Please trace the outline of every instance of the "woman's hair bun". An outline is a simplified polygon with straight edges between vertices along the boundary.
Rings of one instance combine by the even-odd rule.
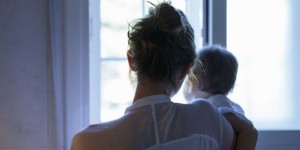
[[[157,8],[152,10],[154,14],[154,19],[156,22],[156,27],[165,32],[169,32],[173,31],[182,26],[181,13],[180,15],[179,11],[172,6],[171,6],[170,2],[165,2],[161,3],[155,7]]]

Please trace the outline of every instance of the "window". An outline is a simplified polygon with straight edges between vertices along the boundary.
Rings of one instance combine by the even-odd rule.
[[[277,45],[281,43],[280,50],[275,51],[282,55],[275,55],[273,51],[269,51],[261,50],[260,55],[270,52],[266,55],[273,58],[267,60],[275,64],[279,67],[274,70],[269,69],[268,72],[278,72],[282,77],[282,81],[286,80],[288,82],[278,82],[279,79],[274,79],[274,85],[269,89],[263,89],[267,93],[276,95],[277,93],[269,90],[278,89],[280,83],[283,87],[279,93],[287,93],[281,101],[286,101],[282,106],[287,105],[289,109],[285,108],[292,117],[287,117],[281,114],[280,119],[285,118],[292,121],[280,127],[271,125],[267,127],[264,123],[260,127],[258,143],[257,150],[278,150],[283,149],[298,150],[300,146],[299,140],[300,136],[299,127],[296,116],[299,112],[296,108],[300,105],[300,101],[296,98],[300,88],[300,72],[298,68],[300,52],[298,39],[300,39],[299,19],[300,1],[290,1],[280,0],[276,1],[266,0],[245,0],[241,1],[235,0],[203,0],[204,14],[210,14],[211,18],[202,18],[202,1],[194,0],[176,0],[179,4],[178,5],[184,8],[196,33],[198,47],[202,45],[202,38],[200,33],[202,26],[202,20],[206,20],[204,26],[208,31],[204,30],[203,35],[208,38],[210,43],[222,43],[226,45],[226,38],[228,47],[231,50],[239,57],[240,67],[238,81],[235,90],[233,94],[236,94],[249,83],[246,78],[242,83],[242,74],[248,75],[247,71],[241,69],[243,65],[247,65],[247,59],[255,60],[256,59],[260,62],[265,63],[260,56],[256,58],[256,55],[251,55],[246,59],[244,54],[239,52],[250,52],[253,54],[252,49],[243,49],[248,45],[257,45],[258,48],[264,47],[256,38],[253,38],[252,32],[258,32],[257,38],[274,38],[263,31],[262,26],[242,24],[246,22],[252,23],[245,19],[253,17],[245,11],[250,9],[253,13],[265,9],[257,18],[260,18],[266,15],[271,16],[275,16],[275,22],[282,20],[279,24],[274,23],[267,27],[267,31],[273,30],[275,34],[279,34],[283,36],[274,36],[276,40],[268,45]],[[99,0],[67,0],[65,3],[65,29],[64,33],[65,43],[65,67],[64,76],[66,80],[64,82],[65,86],[63,90],[65,99],[66,142],[67,150],[74,134],[87,125],[91,123],[98,123],[100,118],[99,114],[100,85],[99,72],[102,79],[101,70],[105,63],[110,64],[114,67],[122,61],[125,63],[126,59],[111,55],[104,58],[100,58],[105,54],[100,54],[99,36],[100,8]],[[246,115],[252,114],[263,110],[255,111],[252,104],[245,103],[247,96],[240,96],[245,98],[237,98],[239,95],[232,95],[232,98],[242,104],[246,111]],[[265,25],[272,22],[271,17],[267,17]],[[145,2],[141,0],[140,6],[142,13]],[[282,108],[277,106],[277,112],[283,112]],[[120,53],[126,52],[127,44]],[[250,36],[246,36],[240,33],[248,32]],[[258,99],[250,98],[252,100],[259,104]],[[259,79],[265,76],[253,76]],[[256,63],[254,69],[260,68]],[[118,90],[114,89],[114,93],[118,94]],[[285,25],[286,27],[282,28],[278,25]],[[287,46],[287,52],[282,49]],[[282,45],[281,40],[287,43]],[[254,124],[261,123],[255,120]],[[267,82],[270,78],[264,78]],[[269,40],[262,39],[267,43]],[[277,103],[281,100],[276,98]],[[227,36],[226,36],[226,24],[227,26]],[[279,29],[274,31],[274,27]],[[255,93],[255,97],[260,91]],[[211,3],[213,6],[206,5]],[[275,7],[278,11],[274,12]],[[277,69],[284,70],[279,72]],[[253,11],[249,8],[255,8]],[[275,61],[281,59],[284,61]],[[275,41],[280,38],[279,42]],[[128,77],[124,78],[128,81]],[[106,114],[102,111],[102,115]]]
[[[125,73],[129,71],[127,62],[126,53],[128,49],[127,39],[128,23],[134,19],[142,17],[145,12],[146,14],[150,5],[143,0],[132,0],[128,1],[120,0],[100,0],[100,16],[101,20],[100,33],[100,55],[98,61],[100,69],[100,121],[106,121],[115,119],[123,115],[125,110],[132,102],[133,95],[134,90],[130,83],[128,74]],[[185,0],[173,0],[172,3],[175,7],[179,8],[186,13],[191,23],[195,30],[197,45],[201,45],[202,39],[200,35],[202,20],[202,13],[201,2],[197,1],[192,2]],[[181,90],[177,96],[172,100],[180,102],[184,102],[183,96]],[[155,4],[158,2],[153,0],[152,2]]]
[[[300,87],[294,83],[300,82],[296,75],[298,72],[294,65],[299,64],[299,60],[295,59],[299,54],[300,47],[294,38],[299,31],[297,27],[293,26],[299,16],[299,6],[295,2],[283,0],[242,0],[228,0],[227,5],[227,47],[237,56],[239,63],[239,69],[236,86],[231,96],[233,100],[235,100],[242,105],[245,110],[246,114],[260,130],[300,130],[300,119],[298,116],[300,112],[298,108],[299,102],[296,92]]]

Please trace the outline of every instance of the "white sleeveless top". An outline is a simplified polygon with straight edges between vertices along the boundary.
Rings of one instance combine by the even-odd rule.
[[[186,150],[184,149],[193,150],[220,150],[219,145],[215,138],[214,138],[211,136],[203,134],[197,134],[187,137],[183,138],[174,140],[164,144],[158,144],[148,148],[145,150]]]
[[[232,129],[230,125],[212,104],[204,100],[195,101],[191,104],[183,104],[173,103],[167,95],[152,95],[154,96],[145,97],[136,101],[126,109],[124,116],[116,120],[95,125],[91,125],[77,134],[73,139],[72,143],[71,150],[187,150],[209,150],[230,149],[233,133]]]
[[[135,108],[143,107],[144,106],[151,105],[152,114],[152,118],[154,122],[153,126],[154,126],[155,131],[155,135],[156,145],[150,147],[145,150],[184,150],[188,147],[189,150],[219,150],[219,144],[216,139],[212,136],[204,134],[194,134],[190,136],[173,140],[166,143],[161,144],[159,141],[160,138],[159,135],[157,120],[156,116],[155,104],[164,103],[168,101],[168,98],[164,96],[156,96],[156,100],[151,100],[143,99],[145,100],[140,100],[135,103],[130,107],[126,109],[126,112],[131,110]],[[165,129],[168,130],[170,129]]]

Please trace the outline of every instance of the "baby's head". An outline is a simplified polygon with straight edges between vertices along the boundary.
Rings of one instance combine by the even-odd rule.
[[[187,100],[191,100],[197,98],[206,98],[211,95],[218,94],[222,94],[226,95],[233,89],[236,79],[238,68],[238,64],[237,60],[234,55],[225,48],[217,45],[210,46],[206,46],[201,49],[198,53],[194,65],[191,69],[189,75],[188,73],[188,78],[185,82],[184,86],[184,95]]]

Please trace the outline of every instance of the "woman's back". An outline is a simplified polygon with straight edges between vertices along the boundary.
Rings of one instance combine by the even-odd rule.
[[[120,119],[106,123],[90,126],[82,131],[74,138],[72,150],[81,150],[85,149],[94,150],[101,148],[101,149],[126,150],[142,150],[147,149],[152,150],[165,149],[163,150],[173,149],[173,150],[185,148],[190,149],[196,148],[199,149],[203,148],[209,150],[225,148],[226,149],[230,148],[232,136],[232,129],[217,111],[210,103],[203,101],[197,101],[193,104],[182,104],[172,103],[167,95],[155,95],[140,99],[127,108],[125,115]],[[224,133],[223,128],[227,131]],[[79,139],[85,139],[84,141]]]

